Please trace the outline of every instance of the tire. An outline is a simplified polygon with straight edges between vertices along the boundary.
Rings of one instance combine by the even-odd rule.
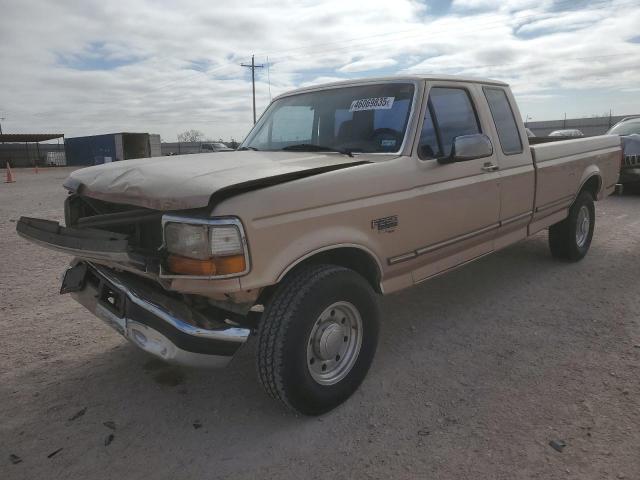
[[[589,191],[582,191],[579,195],[569,211],[569,216],[565,219],[549,228],[549,245],[552,255],[556,258],[569,261],[576,262],[580,260],[587,254],[592,240],[595,224],[595,210],[593,197]]]
[[[330,265],[309,265],[291,273],[276,290],[263,315],[258,330],[257,367],[259,378],[267,393],[290,409],[306,415],[320,415],[338,406],[352,395],[364,379],[372,362],[377,344],[379,324],[379,310],[376,295],[367,281],[359,274],[346,268]]]

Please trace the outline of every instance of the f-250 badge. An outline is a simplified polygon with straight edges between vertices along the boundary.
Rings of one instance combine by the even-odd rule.
[[[371,221],[371,228],[379,232],[383,232],[390,233],[394,231],[398,225],[398,215],[393,215],[391,216],[375,219]]]

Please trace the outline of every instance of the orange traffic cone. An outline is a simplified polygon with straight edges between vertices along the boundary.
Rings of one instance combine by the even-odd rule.
[[[7,162],[6,167],[6,176],[5,183],[14,183],[15,181],[12,174],[11,168],[9,162]]]

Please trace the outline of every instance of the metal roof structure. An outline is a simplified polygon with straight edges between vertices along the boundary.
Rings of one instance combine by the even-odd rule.
[[[64,138],[64,134],[60,133],[48,133],[44,134],[40,133],[36,134],[8,134],[4,133],[0,135],[0,142],[12,142],[29,143],[40,142],[60,138]]]

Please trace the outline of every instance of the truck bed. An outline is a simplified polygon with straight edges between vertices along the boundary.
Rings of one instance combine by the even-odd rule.
[[[540,144],[530,146],[532,156],[536,171],[536,179],[533,222],[534,226],[532,233],[549,225],[547,221],[536,225],[536,221],[562,213],[570,206],[581,186],[593,176],[599,174],[602,183],[598,200],[604,198],[613,192],[618,179],[620,164],[620,136],[604,136],[580,138]]]

